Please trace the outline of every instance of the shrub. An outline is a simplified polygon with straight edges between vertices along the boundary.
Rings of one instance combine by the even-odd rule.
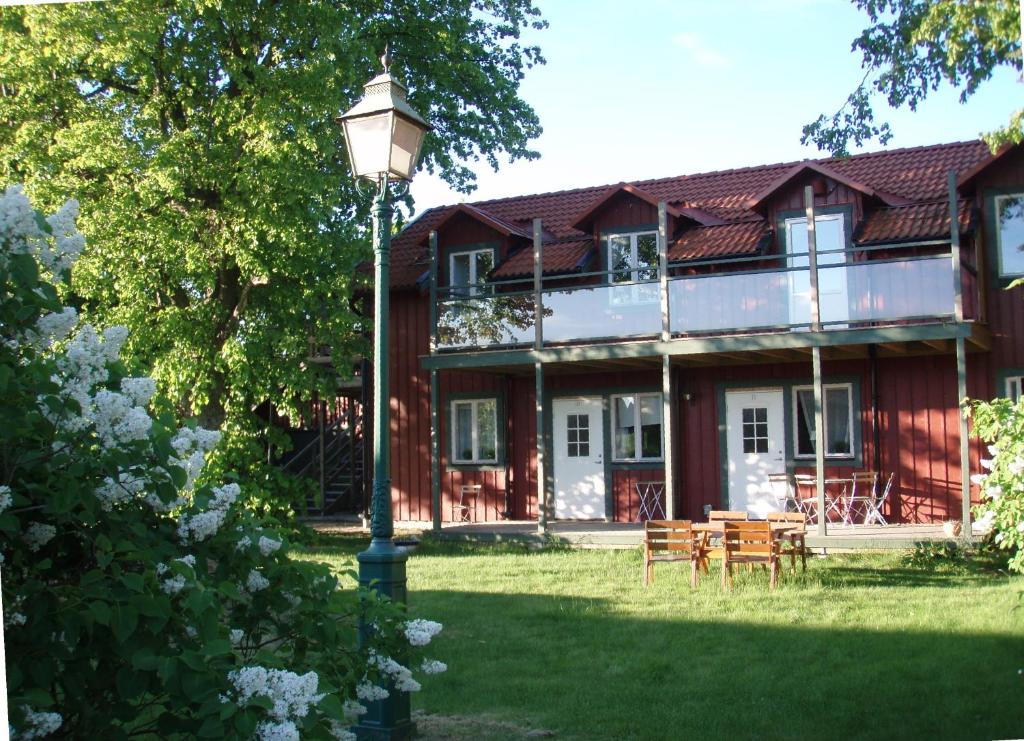
[[[238,505],[240,486],[229,478],[214,485],[196,485],[197,478],[219,434],[151,413],[155,385],[151,379],[129,376],[118,354],[127,334],[124,328],[79,326],[75,310],[62,305],[66,274],[84,242],[74,226],[76,206],[72,201],[47,220],[34,211],[18,187],[0,194],[0,545],[11,735],[27,739],[55,733],[76,738],[150,736],[296,738],[300,736],[345,738],[364,701],[378,700],[389,691],[414,691],[419,686],[409,670],[390,657],[419,658],[417,651],[441,626],[424,621],[406,621],[402,609],[355,590],[339,590],[339,580],[323,565],[289,559],[287,538],[263,525],[252,511]],[[354,645],[358,621],[372,627],[362,645]],[[427,673],[444,669],[438,661],[418,665]]]
[[[973,401],[967,409],[974,420],[975,433],[988,444],[989,458],[980,460],[985,473],[972,476],[972,482],[980,486],[982,502],[973,508],[978,526],[989,533],[992,545],[1008,553],[1010,570],[1024,573],[1024,399],[1015,404],[1005,399],[997,399],[990,402]]]

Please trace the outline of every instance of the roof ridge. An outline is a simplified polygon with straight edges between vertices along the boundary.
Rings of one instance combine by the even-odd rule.
[[[776,162],[660,177],[632,180],[619,180],[603,184],[516,195],[477,201],[467,201],[462,204],[448,204],[432,208],[447,208],[460,205],[472,205],[478,207],[515,202],[521,202],[533,199],[588,193],[600,193],[619,185],[627,184],[639,187],[664,184],[732,174],[793,167],[807,162],[843,164],[847,162],[921,151],[961,148],[983,144],[982,139],[976,139],[879,150],[854,154],[847,157],[806,157],[802,159]]]

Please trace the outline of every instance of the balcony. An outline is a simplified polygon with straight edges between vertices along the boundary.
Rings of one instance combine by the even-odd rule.
[[[605,271],[545,279],[537,292],[532,279],[475,287],[476,295],[459,295],[468,289],[437,288],[435,351],[440,352],[537,347],[558,347],[575,344],[602,344],[660,338],[666,328],[670,340],[754,334],[804,332],[812,330],[811,273],[808,254],[784,254],[672,265],[664,285],[656,277],[640,281],[618,281],[621,276]],[[818,253],[818,299],[821,332],[956,321],[958,298],[963,303],[963,319],[978,319],[974,268],[968,264],[954,265],[949,243],[931,242],[912,245],[889,245]]]

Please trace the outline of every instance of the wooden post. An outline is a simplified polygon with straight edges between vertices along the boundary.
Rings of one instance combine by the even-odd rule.
[[[675,519],[674,454],[673,396],[672,389],[670,355],[664,354],[662,358],[662,418],[665,468],[664,479],[665,515],[667,519]],[[658,205],[659,290],[662,326],[661,333],[661,342],[667,342],[671,337],[670,308],[668,289],[668,260],[667,255],[668,229],[667,206],[666,201],[660,201]]]
[[[971,536],[970,469],[968,420],[959,406],[967,397],[967,378],[965,341],[963,337],[956,337],[956,355],[958,388],[957,399],[959,424],[962,510],[961,539],[969,543]],[[964,321],[962,290],[963,275],[958,214],[957,177],[955,170],[950,170],[947,177],[950,220],[950,236],[952,271],[954,294],[954,319],[959,323]]]
[[[825,501],[824,468],[825,463],[824,416],[824,395],[821,364],[821,346],[813,346],[812,354],[813,388],[814,392],[816,491],[818,518],[817,527],[817,534],[823,536],[827,533],[827,515]],[[821,331],[816,244],[816,236],[813,188],[806,185],[804,192],[808,249],[810,288],[811,330],[816,333]]]
[[[543,370],[542,365],[538,360],[535,364],[535,392],[536,402],[535,406],[536,420],[537,494],[538,514],[538,532],[543,535],[547,534],[548,528],[548,521],[544,446],[543,381]]]
[[[321,496],[321,510],[326,509],[326,492],[325,469],[325,429],[324,418],[326,407],[324,400],[319,400],[318,419],[318,434],[319,484]]]
[[[534,265],[535,337],[534,348],[540,350],[543,346],[543,308],[542,285],[543,262],[542,227],[541,219],[535,218],[533,222],[533,247]]]
[[[440,532],[442,519],[441,504],[440,465],[439,393],[439,380],[438,371],[430,370],[430,457],[432,528],[433,532]],[[438,236],[436,231],[431,231],[429,237],[430,265],[429,281],[430,327],[430,338],[429,351],[431,355],[436,354],[438,337],[437,325],[438,267]]]
[[[948,174],[948,187],[949,209],[951,222],[950,227],[950,236],[954,307],[954,320],[961,323],[964,319],[962,289],[962,266],[956,182],[956,170],[950,170]]]
[[[432,526],[433,532],[440,532],[442,520],[441,501],[440,442],[439,415],[439,379],[437,370],[430,370],[430,434],[431,462],[430,470],[431,476]]]

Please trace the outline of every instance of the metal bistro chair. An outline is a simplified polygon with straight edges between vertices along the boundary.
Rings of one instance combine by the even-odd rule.
[[[639,506],[637,522],[659,518],[664,519],[666,515],[661,501],[664,494],[665,481],[645,481],[634,484],[639,498]]]
[[[889,498],[896,473],[892,473],[888,479],[883,491],[879,497],[873,499],[868,505],[867,512],[865,516],[865,524],[870,524],[871,519],[876,519],[880,525],[888,525],[886,520],[882,514],[882,510]]]
[[[784,473],[770,473],[767,478],[772,491],[779,503],[783,512],[792,511],[800,511],[799,501],[796,495],[796,486],[793,474],[782,472]]]
[[[797,510],[807,516],[807,523],[812,525],[817,524],[817,498],[814,489],[816,485],[816,477],[805,474],[796,474],[793,478],[794,484],[797,494]],[[804,491],[806,494],[807,487],[811,487],[811,496],[800,496],[800,487],[804,487]]]
[[[877,495],[878,473],[874,471],[862,471],[852,473],[852,483],[850,492],[846,500],[843,523],[850,525],[855,524],[858,513],[865,520],[870,507]]]
[[[482,491],[482,485],[477,484],[475,485],[460,485],[459,503],[453,507],[453,522],[471,522],[474,505],[479,496]]]

